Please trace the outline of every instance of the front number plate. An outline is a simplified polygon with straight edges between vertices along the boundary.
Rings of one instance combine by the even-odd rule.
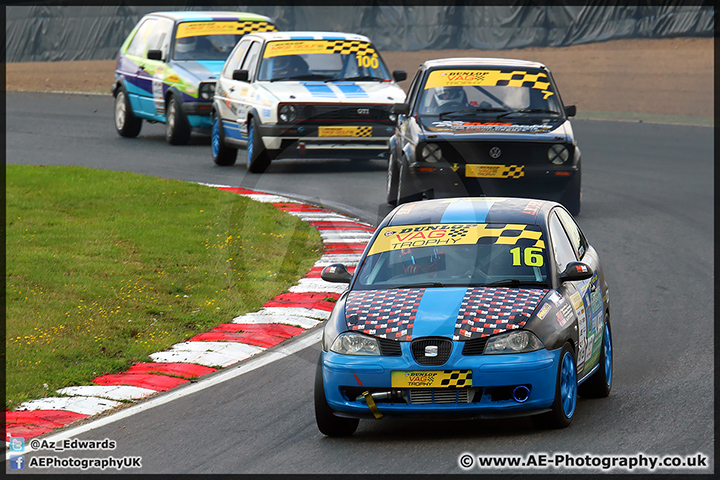
[[[318,127],[318,137],[368,137],[372,136],[372,126],[355,126],[351,127],[331,126],[327,126],[325,127]]]
[[[395,371],[391,372],[391,384],[393,388],[431,388],[468,387],[472,386],[472,370],[456,370],[454,371]]]
[[[465,170],[466,177],[481,178],[519,178],[524,176],[524,166],[510,165],[501,165],[467,164]]]

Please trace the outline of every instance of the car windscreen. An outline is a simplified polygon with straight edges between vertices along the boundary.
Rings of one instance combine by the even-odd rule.
[[[539,225],[522,224],[474,223],[470,224],[425,224],[384,227],[375,238],[366,258],[358,270],[354,289],[410,288],[414,286],[438,287],[445,286],[549,286],[546,247]]]
[[[258,80],[262,81],[311,80],[332,82],[339,81],[391,81],[387,69],[375,48],[369,42],[345,40],[282,40],[268,42],[263,53]]]
[[[515,68],[461,69],[437,69],[430,72],[425,83],[418,108],[418,113],[427,115],[454,114],[468,114],[497,116],[526,115],[561,116],[562,110],[558,96],[547,73],[540,69]]]
[[[263,21],[223,20],[225,21],[205,21],[185,22],[178,24],[173,45],[173,51],[172,58],[176,60],[219,60],[224,61],[241,38],[247,33],[261,31],[278,31],[273,24]]]

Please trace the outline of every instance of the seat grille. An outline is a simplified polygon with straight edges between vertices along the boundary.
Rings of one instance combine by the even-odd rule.
[[[453,342],[447,338],[439,337],[425,337],[411,341],[411,350],[413,357],[418,364],[426,366],[437,366],[442,365],[447,362],[452,351]],[[428,356],[429,350],[435,350],[436,356]],[[437,347],[434,349],[429,349],[426,347]]]

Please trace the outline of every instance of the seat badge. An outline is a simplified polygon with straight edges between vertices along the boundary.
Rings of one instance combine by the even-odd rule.
[[[434,345],[430,345],[425,347],[425,357],[436,357],[438,354],[438,346]]]

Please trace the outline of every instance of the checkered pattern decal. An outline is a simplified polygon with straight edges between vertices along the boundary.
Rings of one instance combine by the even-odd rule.
[[[453,340],[467,340],[487,336],[508,330],[522,328],[536,307],[549,290],[544,289],[478,288],[468,288],[463,299],[459,310]]]
[[[539,89],[543,90],[548,88],[550,84],[546,81],[540,81],[540,78],[547,80],[547,75],[543,73],[530,74],[524,71],[514,71],[509,73],[499,73],[496,85],[499,86],[526,87]]]
[[[374,336],[402,341],[410,341],[412,337],[412,330],[416,314],[425,289],[411,289],[356,291],[350,293],[346,302],[345,313],[351,330],[358,331]]]
[[[500,175],[503,178],[519,178],[524,176],[524,166],[511,165],[506,167],[501,170]]]
[[[441,387],[458,387],[458,388],[472,385],[472,370],[464,370],[460,371],[444,371],[445,374],[450,374],[449,378],[446,378],[441,381]]]
[[[272,24],[265,21],[258,22],[252,21],[243,21],[239,23],[237,33],[241,34],[245,34],[253,32],[271,32],[278,31],[275,25]]]
[[[361,137],[371,137],[372,135],[372,127],[370,126],[365,126],[363,127],[358,127],[357,134],[356,136]]]
[[[359,56],[366,55],[376,55],[374,48],[366,42],[342,40],[328,42],[327,50],[331,53],[339,53],[344,54],[355,53]]]

